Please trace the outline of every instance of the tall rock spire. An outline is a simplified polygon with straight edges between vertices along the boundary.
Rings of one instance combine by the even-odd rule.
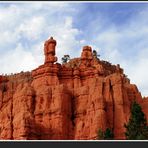
[[[52,64],[57,61],[57,57],[55,56],[56,52],[55,53],[56,44],[56,40],[53,39],[53,37],[50,37],[50,39],[46,41],[45,40],[44,47],[45,63],[44,61],[45,65],[47,63],[52,63]]]

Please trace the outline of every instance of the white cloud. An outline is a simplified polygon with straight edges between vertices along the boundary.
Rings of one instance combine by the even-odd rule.
[[[23,3],[20,4],[16,3],[10,4],[9,6],[0,8],[0,55],[0,73],[9,73],[13,72],[13,73],[21,71],[31,70],[44,63],[44,55],[43,50],[45,41],[48,37],[53,36],[57,41],[57,50],[58,62],[61,62],[61,57],[65,54],[70,54],[74,56],[79,55],[78,49],[79,43],[76,39],[76,37],[79,33],[79,29],[73,28],[73,19],[70,14],[76,10],[67,3],[59,3],[55,2],[49,3],[42,3],[36,2],[38,3],[31,3],[27,4]]]
[[[148,68],[148,57],[147,59],[148,52],[148,48],[144,48],[146,49],[142,49],[141,54],[140,52],[136,58],[136,60],[131,62],[129,65],[126,66],[126,70],[130,79],[131,79],[131,82],[137,85],[137,86],[140,90],[141,91],[143,96],[147,96],[148,94],[148,79],[147,75],[148,71],[147,66]],[[126,63],[128,64],[128,62]]]
[[[0,60],[0,73],[13,73],[23,71],[31,70],[35,68],[44,63],[44,55],[43,51],[44,45],[44,41],[52,35],[57,41],[57,46],[56,51],[58,59],[58,62],[61,62],[61,57],[65,54],[69,54],[71,58],[80,56],[82,46],[87,45],[91,45],[93,49],[97,50],[99,55],[101,55],[100,59],[106,60],[114,64],[118,63],[124,68],[125,72],[131,80],[131,82],[136,84],[142,93],[144,95],[148,95],[148,78],[147,76],[148,70],[145,68],[148,67],[148,62],[147,58],[148,52],[147,46],[148,40],[148,28],[147,30],[148,22],[147,17],[148,13],[148,9],[146,8],[141,11],[137,14],[130,18],[129,21],[122,26],[116,26],[113,22],[109,23],[108,19],[101,14],[101,12],[97,14],[96,18],[92,20],[94,21],[87,22],[86,27],[80,29],[73,27],[73,22],[82,19],[77,17],[74,18],[72,14],[77,14],[80,10],[76,7],[70,3],[54,2],[45,2],[23,3],[19,4],[16,2],[8,6],[0,7]],[[87,35],[89,40],[86,39]],[[109,24],[108,26],[104,24]],[[86,30],[82,30],[85,28]]]
[[[5,31],[1,31],[0,40],[0,46],[1,48],[7,46],[11,46],[9,45],[13,44],[18,41],[19,37],[19,36],[16,32],[11,30],[12,31],[6,30]]]
[[[22,71],[26,71],[30,70],[35,66],[37,66],[35,61],[34,57],[31,52],[28,52],[24,50],[21,44],[18,44],[16,48],[13,50],[12,50],[4,55],[0,55],[0,64],[3,71],[1,72],[4,73],[8,73],[8,74]]]
[[[18,29],[18,32],[29,40],[35,40],[39,39],[43,32],[44,34],[46,27],[46,22],[44,18],[40,16],[37,16],[24,20],[24,22],[21,22],[21,24]]]
[[[148,68],[148,57],[147,59],[148,52],[148,48],[146,48],[148,45],[148,28],[147,30],[148,23],[147,19],[145,19],[148,14],[148,10],[147,8],[141,12],[137,15],[130,19],[130,22],[123,26],[119,29],[118,26],[115,26],[111,24],[108,28],[105,29],[96,36],[95,37],[95,45],[101,49],[100,51],[102,55],[101,54],[101,58],[111,62],[111,63],[115,64],[119,63],[120,64],[123,69],[124,67],[125,74],[127,74],[131,81],[131,83],[133,83],[137,85],[143,96],[147,96],[148,94],[148,79],[147,75],[148,71],[147,66]]]

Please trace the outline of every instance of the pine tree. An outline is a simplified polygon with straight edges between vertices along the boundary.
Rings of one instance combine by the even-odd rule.
[[[125,133],[126,139],[131,140],[141,140],[148,139],[148,128],[146,119],[141,107],[138,103],[137,104],[135,100],[132,104],[131,110],[131,114],[128,124],[126,124],[124,125],[126,129],[126,132]]]
[[[98,139],[101,140],[109,140],[113,139],[114,136],[112,130],[111,131],[108,127],[105,131],[103,131],[100,129],[99,128],[98,135]]]
[[[102,140],[104,139],[104,132],[100,129],[99,128],[98,133],[97,137],[98,135],[97,139]]]
[[[109,140],[113,139],[114,135],[112,131],[113,130],[111,130],[108,128],[107,128],[104,134],[104,139]]]

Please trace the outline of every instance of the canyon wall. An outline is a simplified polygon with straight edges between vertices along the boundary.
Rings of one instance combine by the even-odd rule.
[[[69,61],[62,64],[56,63],[57,59],[56,54],[56,41],[52,38],[51,38],[45,42],[44,47],[45,60],[44,64],[35,69],[30,72],[22,72],[17,74],[5,76],[0,76],[0,139],[22,140],[81,140],[92,140],[97,138],[97,133],[99,129],[105,130],[107,128],[113,129],[115,139],[125,139],[124,132],[125,132],[124,123],[127,123],[130,115],[130,107],[133,100],[135,100],[140,103],[145,113],[148,121],[148,98],[143,99],[135,84],[130,84],[130,81],[124,73],[120,65],[113,65],[109,62],[100,60],[90,46],[84,46],[82,50],[81,57],[72,59]]]

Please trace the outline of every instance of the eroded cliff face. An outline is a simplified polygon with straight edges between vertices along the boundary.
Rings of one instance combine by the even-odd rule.
[[[83,47],[82,53],[80,58],[72,59],[67,63],[63,64],[55,63],[57,59],[55,51],[56,41],[52,38],[51,38],[45,42],[44,50],[45,58],[45,63],[30,72],[24,72],[9,76],[0,76],[0,139],[13,139],[17,140],[22,139],[53,140],[63,140],[84,139],[84,140],[97,138],[97,132],[99,128],[104,130],[108,127],[114,130],[115,139],[124,139],[124,123],[127,123],[129,118],[131,102],[135,99],[140,103],[148,119],[148,98],[143,99],[135,84],[130,84],[130,81],[123,72],[119,65],[112,65],[108,62],[99,60],[88,45]]]

